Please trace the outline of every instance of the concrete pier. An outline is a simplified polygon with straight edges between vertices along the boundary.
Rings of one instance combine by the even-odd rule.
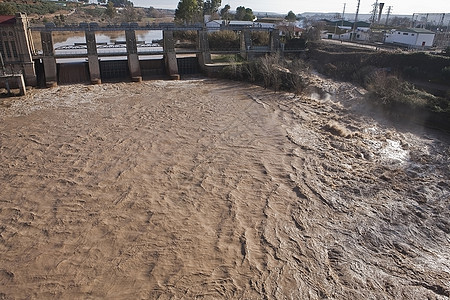
[[[41,40],[43,52],[42,62],[43,62],[45,77],[46,87],[53,87],[57,85],[57,71],[56,60],[54,54],[54,49],[53,45],[52,32],[48,31],[41,31]]]
[[[137,49],[137,42],[135,32],[134,30],[126,30],[125,32],[127,52],[128,62],[129,69],[132,81],[134,81],[138,82],[142,81],[142,77],[141,72],[139,60]]]
[[[176,54],[175,50],[174,43],[173,31],[172,31],[167,30],[163,31],[163,39],[164,57],[166,66],[167,74],[173,79],[179,79],[178,65],[177,63]]]
[[[100,68],[97,50],[96,43],[95,32],[91,31],[85,31],[88,59],[88,64],[89,68],[90,80],[92,84],[100,84],[101,82],[101,77]]]
[[[251,47],[251,32],[248,30],[242,30],[240,34],[240,54],[242,58],[246,59],[250,58],[248,54]]]
[[[273,53],[279,52],[281,50],[280,47],[280,33],[278,29],[270,32],[270,43],[269,48],[270,46],[270,52]]]
[[[204,72],[207,72],[206,65],[211,63],[211,54],[209,48],[208,36],[208,32],[205,30],[199,30],[198,33],[198,41],[197,50],[201,51],[197,55],[198,62],[201,70]]]

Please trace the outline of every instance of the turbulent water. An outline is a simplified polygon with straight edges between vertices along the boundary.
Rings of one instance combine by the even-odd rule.
[[[7,299],[112,299],[448,299],[450,291],[450,138],[444,134],[411,127],[396,127],[364,108],[361,92],[348,85],[319,81],[315,83],[330,93],[304,96],[273,92],[243,83],[205,79],[193,79],[182,81],[158,81],[90,86],[79,85],[32,91],[25,97],[0,100],[0,299]]]

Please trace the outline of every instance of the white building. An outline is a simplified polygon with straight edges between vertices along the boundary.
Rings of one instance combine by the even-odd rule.
[[[407,46],[411,48],[428,48],[433,46],[435,34],[434,32],[425,29],[419,28],[408,28],[410,29],[395,30],[388,34],[386,36],[385,42],[388,43],[397,44]]]
[[[239,29],[245,27],[254,27],[268,29],[273,29],[275,28],[275,24],[269,23],[255,22],[249,21],[238,21],[234,20],[230,21],[220,20],[212,20],[206,22],[206,27],[208,31],[219,31],[222,27],[226,26],[230,29]]]

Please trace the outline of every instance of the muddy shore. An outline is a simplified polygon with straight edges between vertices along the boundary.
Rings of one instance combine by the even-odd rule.
[[[450,138],[445,134],[416,127],[397,127],[366,109],[361,96],[364,92],[348,84],[315,80],[327,93],[302,96],[274,92],[249,84],[213,79],[194,78],[189,80],[66,86],[29,92],[26,97],[0,99],[0,299],[337,299],[448,299],[450,292]]]

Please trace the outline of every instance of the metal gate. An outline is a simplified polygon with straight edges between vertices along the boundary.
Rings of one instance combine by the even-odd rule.
[[[192,74],[196,74],[200,73],[200,69],[197,57],[186,57],[182,58],[177,58],[178,70],[179,74],[182,75]]]
[[[89,72],[88,63],[83,62],[81,63],[63,63],[57,64],[58,78],[58,84],[67,84],[86,83],[90,81],[90,77]]]
[[[141,60],[140,63],[141,72],[142,76],[144,79],[157,78],[165,75],[166,74],[165,70],[165,66],[164,59],[150,59],[146,60]]]
[[[100,61],[100,69],[101,77],[102,81],[110,81],[125,80],[129,80],[130,78],[130,74],[128,66],[128,61],[126,60],[115,60],[113,61]]]

